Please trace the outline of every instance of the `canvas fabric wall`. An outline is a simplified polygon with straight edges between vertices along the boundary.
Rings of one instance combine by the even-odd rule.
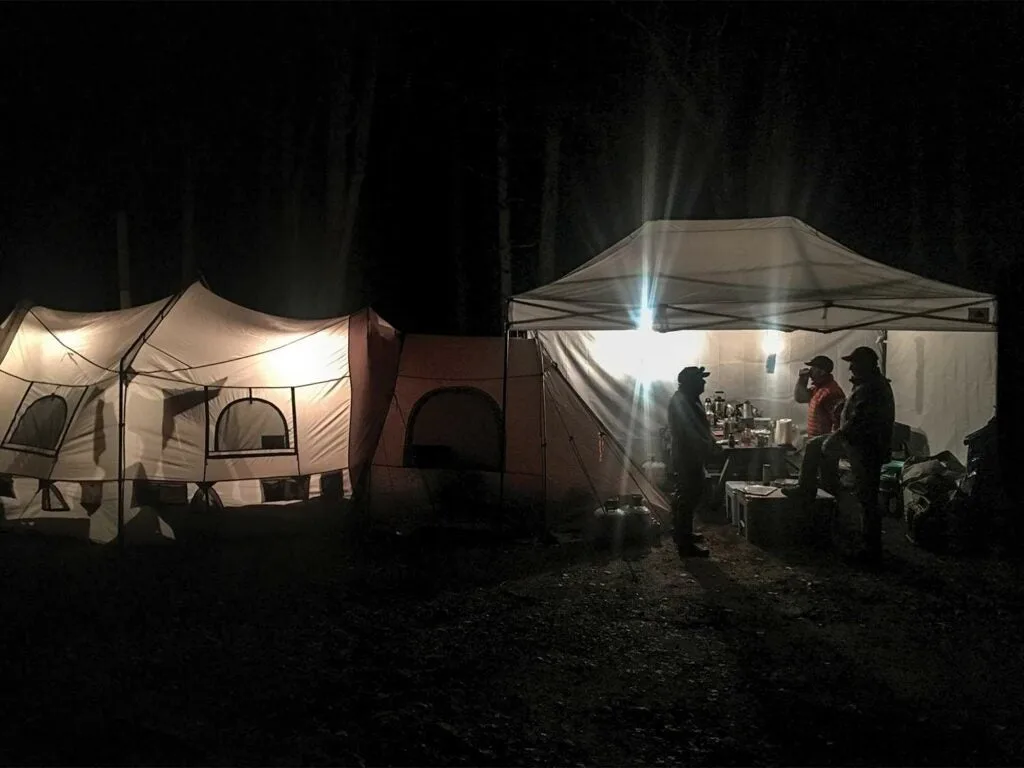
[[[932,456],[948,449],[962,461],[966,461],[966,447],[963,442],[966,435],[981,428],[995,415],[997,384],[997,335],[993,333],[954,333],[895,331],[888,334],[888,365],[896,402],[897,420],[909,425],[927,439],[927,452]]]
[[[371,500],[375,518],[401,526],[418,524],[460,510],[465,522],[496,522],[495,515],[531,519],[542,514],[548,526],[556,530],[574,530],[580,528],[584,517],[608,496],[642,492],[664,515],[667,504],[662,496],[618,450],[613,440],[561,374],[542,361],[534,340],[511,339],[509,346],[506,449],[505,510],[498,510],[501,476],[498,466],[481,466],[475,469],[423,468],[409,454],[418,441],[463,455],[488,459],[501,452],[486,448],[501,418],[504,343],[501,338],[414,336],[406,336],[391,404],[371,470]],[[432,413],[430,404],[441,402],[446,406]]]
[[[782,333],[757,331],[681,331],[665,334],[635,331],[541,331],[536,335],[543,349],[558,365],[570,383],[624,446],[635,463],[640,463],[658,454],[659,430],[667,425],[667,404],[677,388],[676,377],[680,369],[689,365],[705,366],[712,374],[706,381],[705,396],[714,397],[715,390],[723,390],[727,400],[750,400],[766,417],[791,419],[801,428],[806,428],[806,406],[794,402],[793,391],[799,369],[816,354],[828,355],[836,364],[836,378],[849,394],[848,367],[840,358],[859,345],[878,349],[878,331],[852,331],[823,334],[807,332]],[[776,354],[774,373],[765,371],[768,355]]]

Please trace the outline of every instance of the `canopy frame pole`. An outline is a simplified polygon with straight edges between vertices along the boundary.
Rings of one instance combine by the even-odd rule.
[[[541,472],[542,476],[541,503],[541,518],[543,530],[546,534],[549,528],[548,509],[547,446],[548,442],[546,410],[546,370],[543,350],[540,345],[540,341],[534,334],[534,341],[540,366],[540,417],[541,439]]]
[[[506,299],[504,303],[504,341],[502,387],[502,402],[501,406],[502,418],[501,469],[499,487],[499,509],[503,515],[505,511],[505,490],[507,466],[507,447],[508,443],[507,428],[508,421],[507,416],[510,342],[510,330],[508,320],[509,301]]]
[[[125,490],[124,486],[125,478],[125,433],[126,429],[125,410],[127,379],[123,357],[119,364],[118,387],[118,454],[117,477],[118,494],[117,527],[118,551],[123,556],[125,549],[124,535],[125,501]]]

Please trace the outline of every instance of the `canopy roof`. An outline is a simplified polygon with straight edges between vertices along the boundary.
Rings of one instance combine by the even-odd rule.
[[[510,329],[588,330],[629,329],[642,325],[645,312],[657,331],[689,329],[724,330],[780,329],[825,332],[854,329],[950,330],[996,330],[995,300],[993,296],[928,279],[869,260],[791,216],[759,219],[652,221],[565,276],[549,284],[515,296],[510,302],[508,320]]]

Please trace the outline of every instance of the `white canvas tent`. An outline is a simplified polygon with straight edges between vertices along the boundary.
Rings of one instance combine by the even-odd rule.
[[[897,419],[928,433],[930,451],[950,449],[963,455],[962,437],[987,422],[995,405],[996,305],[993,296],[927,279],[868,260],[796,219],[784,217],[725,221],[652,221],[561,279],[514,297],[509,303],[508,329],[535,331],[542,346],[616,437],[630,443],[634,461],[652,453],[679,367],[696,363],[712,369],[707,391],[724,390],[727,397],[749,399],[768,415],[803,421],[806,410],[791,401],[795,371],[814,354],[827,354],[835,360],[857,345],[873,346],[884,354],[897,398]],[[930,353],[919,365],[916,351],[925,337]],[[775,364],[774,373],[766,372],[771,355]],[[843,367],[837,377],[848,387]]]
[[[198,283],[167,300],[127,310],[99,313],[69,313],[38,307],[22,307],[5,320],[0,355],[0,427],[5,430],[0,452],[4,512],[8,520],[76,520],[94,541],[108,542],[146,506],[138,498],[139,483],[157,483],[183,501],[196,495],[225,505],[293,503],[321,494],[321,485],[346,496],[370,459],[386,408],[398,355],[396,332],[370,310],[347,317],[317,321],[295,321],[263,314],[229,303]],[[161,520],[152,526],[167,537],[172,532]]]
[[[370,497],[375,519],[397,525],[416,525],[442,514],[468,522],[501,523],[533,525],[542,517],[548,530],[573,531],[582,527],[585,516],[609,497],[640,493],[660,517],[667,518],[667,502],[636,466],[630,463],[565,377],[542,356],[535,340],[509,339],[506,377],[503,339],[499,338],[410,335],[404,338],[394,395],[371,468]],[[502,451],[506,456],[502,488]],[[504,399],[507,417],[501,418]]]

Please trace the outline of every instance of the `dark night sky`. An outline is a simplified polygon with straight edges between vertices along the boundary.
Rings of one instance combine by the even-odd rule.
[[[558,264],[565,271],[636,228],[644,216],[641,176],[645,148],[655,159],[655,192],[646,209],[653,217],[704,218],[793,214],[872,258],[980,288],[993,288],[1000,269],[1019,252],[1022,236],[1024,103],[1021,5],[996,3],[640,4],[541,3],[183,4],[0,5],[0,133],[0,248],[3,312],[20,298],[75,311],[117,307],[115,213],[128,211],[135,302],[169,296],[180,282],[182,187],[186,153],[194,157],[196,172],[196,249],[199,265],[215,292],[261,310],[296,316],[332,315],[369,302],[403,331],[455,332],[455,247],[461,243],[470,300],[471,333],[497,332],[497,215],[494,207],[495,109],[504,103],[509,118],[514,288],[527,289],[534,280],[544,124],[555,109],[564,117]],[[317,233],[323,229],[327,96],[339,51],[347,51],[358,81],[370,50],[378,52],[379,78],[356,240],[359,290],[345,298]],[[280,244],[273,184],[289,124],[307,160],[301,197],[303,239],[300,257],[288,260]]]

